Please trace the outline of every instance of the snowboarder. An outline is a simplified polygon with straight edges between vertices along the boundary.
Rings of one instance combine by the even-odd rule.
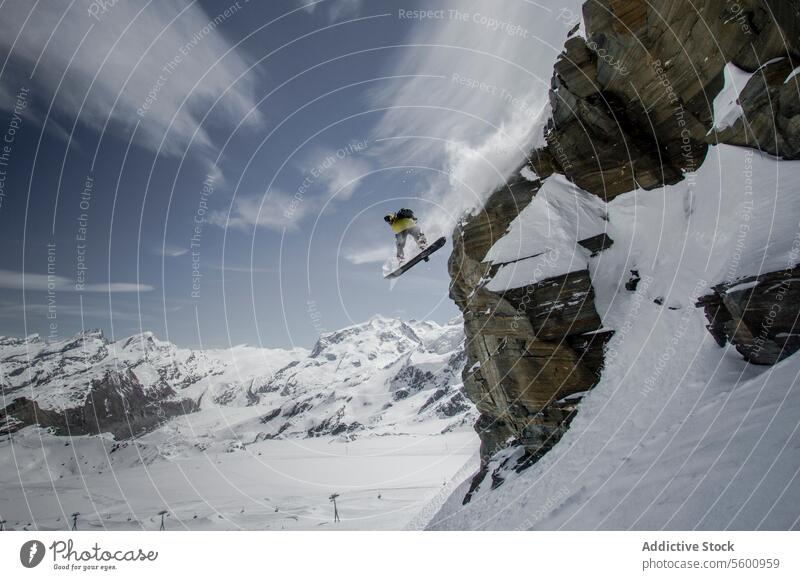
[[[427,246],[427,241],[424,234],[417,225],[417,220],[411,209],[402,208],[396,213],[389,213],[383,218],[391,227],[395,235],[396,248],[398,261],[401,265],[405,262],[404,251],[405,246],[408,236],[411,235],[422,252]]]

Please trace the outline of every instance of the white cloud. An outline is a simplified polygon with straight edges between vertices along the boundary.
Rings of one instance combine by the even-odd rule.
[[[233,200],[229,216],[227,211],[212,211],[207,218],[208,223],[225,228],[234,228],[249,232],[255,227],[264,227],[279,231],[284,229],[291,230],[296,229],[297,223],[317,206],[311,199],[299,198],[271,189],[265,196],[249,196],[237,195]]]
[[[352,16],[356,16],[360,12],[363,2],[362,0],[337,0],[332,3],[329,12],[329,17],[330,21],[334,21]]]
[[[13,108],[16,99],[9,86],[5,83],[0,83],[0,108],[6,109]]]
[[[212,269],[224,272],[225,273],[269,273],[277,271],[273,268],[257,267],[230,265],[226,263],[223,268],[223,264],[215,264],[208,266]]]
[[[254,106],[252,71],[240,83],[234,81],[248,66],[240,53],[233,51],[219,63],[215,63],[231,46],[218,31],[229,20],[246,18],[247,5],[224,4],[208,15],[198,3],[169,0],[142,5],[136,2],[117,2],[91,16],[90,7],[102,4],[88,0],[77,0],[70,9],[65,2],[39,2],[24,27],[32,4],[18,0],[5,3],[0,11],[0,46],[6,55],[15,42],[6,74],[14,70],[13,78],[4,77],[4,83],[19,83],[31,88],[31,94],[39,103],[48,103],[55,95],[54,108],[72,121],[85,98],[80,121],[102,131],[111,115],[108,129],[127,136],[137,121],[141,122],[137,135],[140,143],[155,151],[171,122],[172,130],[165,144],[167,153],[181,153],[194,132],[198,130],[195,140],[202,146],[210,146],[209,133],[198,124],[212,102],[231,86],[212,117],[214,122],[235,123]],[[251,119],[256,124],[261,118],[257,112]],[[0,107],[9,107],[6,100]]]
[[[114,293],[148,292],[154,289],[151,285],[132,283],[120,283],[84,284],[82,288],[77,288],[74,280],[61,276],[6,270],[0,270],[0,288],[13,289],[22,289],[32,291],[46,291],[50,289],[61,292]]]
[[[353,249],[346,252],[344,258],[352,264],[358,265],[372,263],[383,263],[392,257],[395,251],[394,246],[385,245],[381,246],[363,249]]]
[[[229,183],[226,177],[222,170],[218,165],[214,163],[210,163],[207,168],[206,174],[202,180],[209,179],[213,184],[215,189],[225,186]]]
[[[352,155],[348,156],[329,149],[322,149],[315,152],[305,167],[313,168],[313,173],[310,169],[305,172],[318,184],[324,188],[327,197],[339,202],[349,200],[358,187],[361,178],[370,171],[369,163]]]
[[[300,221],[317,211],[322,211],[324,202],[331,201],[326,207],[330,210],[336,203],[349,200],[357,189],[361,178],[370,171],[370,165],[362,160],[326,149],[318,149],[301,168],[310,184],[306,193],[289,194],[276,190],[271,190],[265,196],[255,195],[237,195],[232,202],[229,216],[227,210],[217,210],[210,213],[207,219],[208,223],[225,228],[233,228],[248,232],[254,227],[263,227],[279,231],[296,229]]]
[[[523,162],[535,138],[539,112],[547,102],[553,63],[562,49],[571,25],[560,14],[561,7],[580,15],[580,0],[568,0],[554,10],[533,2],[497,2],[493,0],[462,0],[457,7],[467,20],[445,18],[423,22],[409,20],[409,44],[390,73],[398,75],[437,75],[442,78],[421,77],[400,79],[371,94],[372,105],[390,108],[376,127],[375,137],[389,139],[371,150],[385,163],[417,164],[447,171],[450,175],[433,178],[426,196],[441,207],[440,215],[426,226],[448,233],[462,212],[481,203],[487,194]]]
[[[318,7],[322,7],[327,6],[327,11],[328,19],[332,22],[344,18],[357,15],[360,11],[363,4],[363,0],[332,0],[329,2],[323,2],[309,3],[313,0],[296,0],[296,4],[302,7],[307,13],[312,14],[316,13]]]
[[[159,245],[155,246],[152,250],[154,254],[164,257],[168,257],[173,258],[182,256],[188,253],[189,249],[185,247],[167,243],[164,245]]]
[[[317,2],[312,2],[312,0],[295,0],[296,4],[304,9],[307,13],[312,14],[315,12],[321,0],[315,1]]]
[[[342,161],[332,168],[332,171],[324,175],[323,179],[328,188],[328,193],[338,201],[346,201],[351,197],[359,185],[359,180],[370,170],[369,165],[361,161],[353,159],[347,159]]]

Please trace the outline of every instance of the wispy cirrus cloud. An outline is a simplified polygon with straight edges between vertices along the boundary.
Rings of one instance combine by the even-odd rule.
[[[561,51],[571,25],[558,16],[563,8],[580,15],[580,0],[565,0],[554,9],[538,2],[498,2],[494,0],[460,0],[458,10],[466,19],[447,17],[425,21],[409,19],[407,45],[397,59],[391,74],[412,76],[389,83],[370,93],[371,105],[388,108],[374,130],[375,139],[386,139],[381,147],[371,148],[370,153],[380,157],[382,163],[414,163],[444,172],[431,180],[427,197],[441,208],[438,218],[430,218],[442,231],[449,232],[464,210],[481,206],[485,196],[523,162],[537,136],[542,108],[547,103],[553,62]]]
[[[1,107],[13,106],[15,99],[14,95],[7,83],[0,83],[0,103],[2,103]]]
[[[342,156],[332,149],[322,148],[315,151],[305,163],[305,167],[313,167],[313,173],[309,174],[314,184],[322,189],[320,194],[325,195],[333,201],[340,202],[349,200],[357,189],[360,181],[371,169],[370,164],[364,159],[351,155]]]
[[[372,168],[366,160],[356,157],[355,154],[343,155],[334,150],[326,148],[317,148],[300,167],[303,172],[300,182],[308,184],[304,190],[290,194],[274,189],[263,195],[236,195],[231,204],[230,211],[220,210],[211,211],[206,221],[213,225],[225,228],[233,228],[248,232],[258,226],[278,231],[298,229],[300,221],[318,212],[333,208],[336,204],[349,200],[357,190],[361,180]]]
[[[188,253],[189,248],[173,244],[167,243],[163,245],[157,245],[152,248],[152,253],[164,257],[173,258],[182,256]]]
[[[380,246],[363,249],[352,249],[347,251],[344,256],[347,261],[355,265],[359,265],[373,263],[383,263],[394,255],[394,247],[389,245],[382,245]]]
[[[305,11],[310,14],[314,13],[319,5],[326,0],[295,0],[295,3]]]
[[[237,82],[237,77],[247,70],[248,63],[239,51],[235,50],[220,32],[229,20],[246,17],[247,5],[236,3],[225,4],[206,12],[199,3],[170,0],[150,3],[126,2],[107,3],[108,9],[97,10],[99,3],[88,0],[77,0],[71,4],[64,2],[4,2],[0,8],[0,46],[9,59],[2,83],[29,87],[37,103],[48,103],[53,98],[53,109],[72,121],[81,108],[79,121],[99,131],[106,129],[127,136],[138,121],[137,139],[140,144],[154,150],[158,148],[168,127],[171,131],[161,150],[170,153],[181,153],[191,138],[202,147],[211,147],[211,137],[200,121],[215,100],[225,94],[211,118],[215,122],[235,123],[254,108],[254,74],[250,72]],[[249,118],[256,126],[262,116],[256,110]],[[4,98],[0,107],[7,108],[14,105]]]
[[[325,11],[329,21],[333,22],[340,19],[359,14],[364,3],[363,0],[335,0],[314,2],[311,0],[296,0],[296,4],[302,7],[307,13],[312,14]]]
[[[9,289],[16,289],[32,291],[45,291],[52,290],[63,292],[108,293],[129,293],[148,292],[154,290],[153,286],[145,284],[119,282],[87,284],[77,287],[74,280],[62,276],[7,270],[0,270],[0,288]]]
[[[274,268],[252,266],[230,265],[226,263],[224,266],[221,264],[213,264],[209,266],[210,269],[221,271],[226,274],[229,273],[243,273],[247,274],[260,273],[271,273],[277,270]]]
[[[359,14],[363,5],[363,0],[337,0],[332,3],[329,12],[329,20],[334,21]]]
[[[270,190],[266,195],[237,195],[233,200],[230,208],[230,212],[221,210],[212,211],[207,218],[207,222],[218,227],[238,229],[250,233],[255,227],[263,227],[277,231],[297,229],[297,223],[318,205],[312,199],[298,198],[276,190]]]

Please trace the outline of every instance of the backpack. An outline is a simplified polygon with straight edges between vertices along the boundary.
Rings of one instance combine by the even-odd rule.
[[[402,219],[415,219],[415,217],[412,210],[406,208],[402,208],[396,214],[397,218]]]

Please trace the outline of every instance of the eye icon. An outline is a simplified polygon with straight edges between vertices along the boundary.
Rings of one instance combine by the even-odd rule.
[[[27,568],[33,568],[40,564],[45,555],[45,546],[41,541],[35,540],[30,540],[23,544],[20,550],[20,560],[23,566]]]

